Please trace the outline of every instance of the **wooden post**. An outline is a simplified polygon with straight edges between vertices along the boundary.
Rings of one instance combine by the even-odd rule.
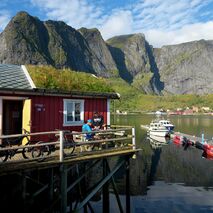
[[[24,212],[26,212],[26,196],[27,184],[27,180],[25,172],[23,172],[22,175],[22,197],[24,209]]]
[[[66,165],[61,165],[60,168],[61,179],[60,177],[61,182],[60,186],[61,188],[61,211],[59,212],[64,213],[68,212],[67,211],[67,167]]]
[[[49,199],[50,205],[53,200],[54,186],[54,181],[53,174],[54,176],[53,168],[50,168],[49,171],[50,178],[49,176],[50,180],[49,178]]]
[[[80,196],[81,198],[79,199],[83,200],[84,198],[85,196],[86,198],[86,177],[84,176],[84,177],[80,183],[81,191],[81,195]],[[86,163],[83,163],[82,168],[84,174],[85,174],[86,167]],[[87,210],[87,206],[89,202],[85,205],[84,206],[84,213],[85,213],[89,212]],[[78,178],[80,175],[81,174],[78,174]]]
[[[132,127],[132,141],[133,149],[135,150],[136,149],[136,145],[135,134],[135,129],[136,128]]]
[[[113,124],[115,124],[115,100],[113,100]]]
[[[60,162],[63,162],[64,157],[63,154],[63,131],[60,131],[59,136],[60,134]]]
[[[130,213],[130,172],[129,165],[130,167],[129,161],[129,157],[127,157],[126,160],[126,166],[125,164],[126,170],[126,213]]]
[[[109,181],[107,181],[103,186],[103,211],[101,212],[108,213],[109,213],[109,204],[110,206],[109,199]],[[105,159],[103,159],[103,178],[107,177],[108,173],[108,169],[107,160]]]
[[[110,126],[110,99],[107,99],[107,126]]]

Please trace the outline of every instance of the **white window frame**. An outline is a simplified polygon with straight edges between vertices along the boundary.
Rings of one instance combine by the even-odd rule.
[[[84,121],[84,100],[80,99],[63,99],[63,126],[78,126],[83,125]],[[67,103],[80,103],[80,121],[67,121]],[[75,117],[74,114],[74,110],[73,113],[73,117]]]

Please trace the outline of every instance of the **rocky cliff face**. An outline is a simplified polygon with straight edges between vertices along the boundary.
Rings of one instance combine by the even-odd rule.
[[[163,46],[162,48],[154,50],[155,59],[159,72],[161,79],[164,83],[164,90],[166,93],[179,94],[206,94],[213,93],[213,41],[200,40],[200,41],[189,42],[177,45]]]
[[[91,50],[92,50],[99,61],[103,66],[103,68],[99,70],[98,74],[104,77],[117,76],[118,76],[118,72],[117,67],[113,59],[108,47],[102,37],[100,32],[95,27],[94,29],[80,28],[78,31],[81,33],[88,43],[89,46]]]
[[[131,34],[133,35],[128,35],[116,36],[106,41],[110,49],[112,55],[117,65],[121,77],[131,83],[136,87],[143,90],[148,93],[153,92],[151,81],[154,75],[151,69],[151,65],[148,50],[149,45],[148,45],[143,34]]]
[[[48,64],[53,63],[48,53],[47,45],[46,44],[48,40],[48,35],[47,31],[41,21],[35,18],[34,18],[23,12],[21,12],[13,18],[7,26],[3,33],[0,34],[0,63],[21,64]]]
[[[98,60],[97,58],[89,47],[89,45],[78,31],[62,22],[48,21],[43,23],[48,31],[49,39],[47,43],[49,52],[54,63],[53,65],[57,67],[68,67],[77,70],[87,72],[96,73],[103,68],[102,64]]]
[[[36,18],[31,16],[25,12],[20,12],[12,19],[4,31],[0,36],[0,46],[1,50],[0,57],[0,63],[21,64],[49,64],[58,67],[69,67],[76,70],[94,73],[96,74],[101,70],[105,69],[104,67],[90,48],[87,42],[81,34],[77,31],[63,22],[50,21],[42,22]]]

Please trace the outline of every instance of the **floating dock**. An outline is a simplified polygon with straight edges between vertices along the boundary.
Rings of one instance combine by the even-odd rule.
[[[201,143],[204,141],[205,141],[210,144],[213,144],[213,141],[211,140],[205,139],[207,138],[202,139],[202,137],[200,137],[193,135],[183,133],[179,132],[173,132],[171,135],[172,138],[175,136],[185,137],[189,139],[190,141],[195,142],[197,141]],[[148,130],[149,129],[149,125],[141,125],[141,128],[145,130]]]

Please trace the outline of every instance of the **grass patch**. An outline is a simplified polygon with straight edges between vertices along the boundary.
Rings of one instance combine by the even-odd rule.
[[[27,68],[36,86],[36,87],[41,88],[52,89],[56,89],[68,91],[72,91],[93,92],[114,92],[114,90],[109,86],[104,78],[98,78],[93,76],[93,75],[81,72],[76,72],[69,69],[57,69],[51,66],[38,66],[28,65]]]
[[[184,108],[188,107],[190,108],[193,106],[201,107],[203,106],[207,106],[213,109],[213,94],[201,96],[199,95],[169,95],[161,96],[142,94],[141,91],[130,85],[121,79],[115,79],[117,78],[113,79],[109,79],[107,80],[111,87],[117,92],[121,94],[121,98],[119,101],[115,101],[115,109],[118,109],[122,111],[138,112],[155,111],[161,109],[168,110],[166,109],[174,110],[178,108]]]

